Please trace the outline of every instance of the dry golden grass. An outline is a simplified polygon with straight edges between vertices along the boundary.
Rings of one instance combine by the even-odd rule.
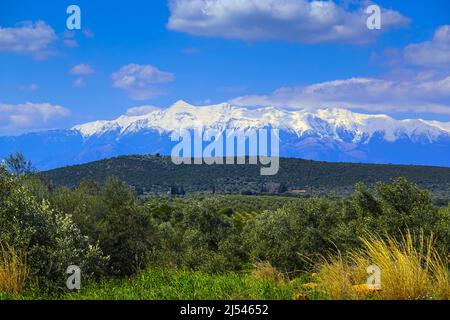
[[[6,245],[0,245],[0,292],[6,292],[16,294],[20,293],[23,291],[29,272],[28,268],[22,254],[14,249],[13,247]]]
[[[350,299],[354,299],[358,298],[357,292],[353,290],[353,285],[356,283],[360,283],[364,278],[365,271],[364,273],[359,273],[356,266],[351,266],[345,262],[340,253],[335,257],[325,260],[319,273],[320,282],[319,285],[319,289],[323,291],[328,298],[335,300]]]
[[[258,262],[254,264],[254,267],[251,273],[252,277],[258,280],[262,279],[272,281],[270,282],[277,283],[284,283],[286,280],[285,276],[274,268],[270,263],[270,262],[265,261],[263,262]]]
[[[366,299],[370,298],[392,300],[441,299],[450,299],[450,283],[448,262],[445,258],[441,257],[435,248],[433,236],[425,238],[423,234],[416,237],[408,231],[400,241],[398,241],[389,236],[385,238],[369,235],[362,239],[363,246],[361,250],[353,251],[345,261],[339,253],[336,257],[325,260],[320,272],[320,288],[332,299]],[[370,265],[377,265],[381,270],[381,290],[360,290],[367,280],[366,268]]]

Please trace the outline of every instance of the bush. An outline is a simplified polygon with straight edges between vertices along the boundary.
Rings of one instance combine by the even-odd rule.
[[[35,198],[23,184],[21,178],[10,175],[4,168],[0,168],[0,243],[9,245],[16,250],[26,252],[26,260],[29,267],[31,277],[36,278],[42,289],[47,290],[59,289],[65,287],[65,271],[68,266],[74,264],[82,268],[84,277],[88,279],[92,277],[98,268],[102,266],[106,259],[102,254],[101,250],[82,234],[69,215],[61,213],[53,209],[47,201],[38,202]]]
[[[152,264],[159,265],[179,266],[194,270],[200,270],[205,272],[216,273],[234,270],[241,270],[243,265],[247,262],[247,257],[242,247],[241,229],[233,221],[233,211],[229,208],[222,208],[221,201],[214,197],[205,199],[185,200],[176,199],[169,203],[162,201],[158,204],[151,200],[146,203],[146,209],[157,230],[157,245],[152,258]]]
[[[297,272],[304,271],[311,267],[311,263],[318,257],[318,253],[326,251],[333,246],[336,227],[339,222],[339,211],[334,202],[319,198],[314,198],[295,205],[289,205],[275,211],[266,211],[249,221],[244,228],[243,234],[246,247],[252,257],[252,261],[268,261],[275,267],[284,272]]]
[[[440,248],[443,253],[448,253],[450,246],[450,205],[447,207],[439,209],[439,217],[436,226],[434,226],[435,232],[437,239],[438,244]]]
[[[433,204],[431,196],[426,190],[422,190],[415,184],[408,181],[404,178],[400,178],[395,180],[392,184],[378,183],[375,189],[375,193],[370,193],[363,184],[358,184],[352,200],[353,206],[356,213],[357,219],[364,222],[367,229],[373,232],[380,233],[386,232],[397,238],[401,238],[402,232],[407,229],[417,233],[421,230],[428,234],[434,230],[439,218],[438,209]]]
[[[73,191],[64,188],[57,191],[51,198],[54,205],[64,212],[73,214],[73,218],[83,233],[98,243],[103,253],[109,257],[107,273],[118,276],[130,275],[147,265],[149,256],[153,249],[155,230],[148,215],[146,215],[136,195],[122,182],[116,178],[109,178],[103,187],[95,183],[86,181]]]

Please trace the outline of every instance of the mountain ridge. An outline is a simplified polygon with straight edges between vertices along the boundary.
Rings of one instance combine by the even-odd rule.
[[[418,135],[427,133],[430,140],[440,135],[450,135],[450,122],[428,121],[420,119],[412,119],[398,120],[383,114],[369,115],[336,108],[326,109],[319,109],[315,112],[303,110],[291,111],[273,107],[265,107],[252,109],[234,106],[228,103],[203,106],[195,106],[181,100],[166,109],[155,110],[146,114],[135,116],[123,115],[112,121],[96,121],[72,127],[72,130],[78,131],[85,137],[101,134],[113,129],[120,128],[121,133],[127,133],[126,129],[131,129],[139,124],[149,125],[145,128],[156,128],[166,131],[173,131],[179,129],[212,128],[222,130],[228,128],[262,128],[269,125],[275,128],[284,130],[290,129],[301,135],[310,130],[319,131],[318,121],[322,120],[337,128],[356,129],[370,135],[369,139],[377,131],[385,132],[385,138],[389,141],[394,141],[396,137],[395,130],[401,130],[411,138],[415,132]],[[215,112],[219,113],[219,117],[213,116]]]
[[[174,165],[169,157],[154,155],[126,155],[42,172],[43,177],[57,186],[76,187],[85,179],[94,180],[102,184],[111,176],[118,177],[132,187],[140,194],[165,196],[172,186],[181,187],[188,193],[211,193],[214,189],[215,193],[248,193],[259,194],[265,184],[280,184],[285,187],[285,191],[294,190],[304,190],[303,195],[329,195],[349,196],[353,191],[356,183],[363,182],[371,188],[378,182],[389,182],[399,177],[404,177],[430,191],[435,198],[449,199],[450,195],[450,168],[440,167],[396,165],[341,163],[337,163],[307,160],[295,158],[280,158],[280,172],[275,176],[260,176],[258,165]]]

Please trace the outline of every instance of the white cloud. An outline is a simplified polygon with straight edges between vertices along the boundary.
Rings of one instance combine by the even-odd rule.
[[[169,5],[171,14],[168,24],[168,29],[201,36],[213,36],[250,41],[267,40],[275,39],[306,43],[340,42],[351,43],[365,43],[371,41],[380,32],[367,29],[366,22],[368,16],[365,12],[367,5],[360,4],[357,9],[349,10],[333,1],[279,0],[170,0]],[[403,26],[409,24],[409,19],[392,10],[382,9],[382,32],[394,27]]]
[[[73,31],[65,30],[63,36],[63,43],[65,47],[71,48],[75,48],[79,46],[79,41],[78,43],[80,33]],[[81,33],[84,37],[86,39],[94,38],[94,34],[92,30],[89,28],[82,28]]]
[[[145,106],[140,106],[131,108],[127,110],[126,115],[129,116],[138,116],[145,115],[152,112],[156,111],[161,110],[161,109],[155,106],[149,105],[143,105]]]
[[[382,56],[372,56],[373,60],[386,60],[386,65],[394,68],[390,70],[389,75],[378,79],[357,77],[349,79],[329,81],[303,86],[288,87],[280,88],[268,95],[248,95],[235,98],[230,101],[236,105],[255,106],[263,106],[270,105],[295,109],[312,109],[333,107],[338,108],[364,110],[371,112],[398,113],[408,112],[420,113],[450,114],[450,76],[445,67],[450,67],[450,26],[443,26],[437,29],[432,40],[423,43],[410,45],[403,49],[386,49]],[[407,62],[425,67],[418,70],[414,68],[395,68]],[[428,68],[440,66],[439,69]]]
[[[37,131],[49,129],[55,126],[60,126],[60,121],[70,115],[70,111],[63,107],[46,103],[27,103],[15,105],[0,103],[0,134],[7,135],[12,135],[30,131]]]
[[[63,36],[63,42],[64,46],[71,48],[73,48],[78,47],[78,43],[76,39],[76,33],[72,31],[65,30]]]
[[[53,29],[43,21],[38,21],[36,22],[23,22],[14,27],[0,27],[0,52],[10,52],[30,55],[37,59],[43,59],[53,54],[53,50],[49,46],[58,39]]]
[[[118,71],[112,74],[113,87],[126,90],[131,98],[137,100],[144,100],[156,96],[164,94],[164,92],[158,85],[170,82],[172,82],[175,78],[172,73],[161,71],[157,68],[151,65],[146,65],[130,64],[125,66],[124,66]]]
[[[90,75],[94,73],[94,70],[90,65],[86,64],[78,64],[71,68],[70,73],[71,74],[73,75],[84,76]]]
[[[28,92],[34,92],[38,90],[39,90],[39,86],[37,84],[33,83],[32,84],[24,85],[25,86],[20,86],[19,90],[21,91]]]
[[[424,79],[420,77],[409,80],[391,80],[367,78],[356,78],[318,83],[307,86],[289,87],[281,88],[269,95],[262,95],[244,96],[233,99],[231,102],[238,105],[253,106],[265,106],[270,105],[295,109],[307,109],[330,108],[361,109],[374,112],[399,113],[404,112],[450,114],[450,76],[439,79]]]
[[[432,40],[421,43],[408,45],[404,50],[405,60],[411,64],[428,67],[440,67],[450,69],[450,25],[444,25],[437,29]]]
[[[77,88],[82,88],[86,86],[86,85],[85,77],[92,75],[95,71],[90,65],[86,64],[78,64],[71,68],[70,72],[68,72],[72,75],[77,76],[73,83],[73,86]]]

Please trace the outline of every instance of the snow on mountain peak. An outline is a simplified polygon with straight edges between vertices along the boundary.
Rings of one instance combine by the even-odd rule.
[[[431,142],[443,135],[450,136],[450,123],[444,123],[436,121],[410,120],[397,120],[386,115],[371,115],[358,113],[343,109],[321,109],[311,112],[306,110],[290,111],[272,107],[253,109],[233,106],[227,103],[203,106],[194,106],[181,99],[166,109],[148,109],[149,112],[141,115],[128,114],[111,121],[97,121],[76,126],[71,129],[78,131],[86,138],[119,130],[121,136],[147,129],[156,130],[162,133],[182,129],[202,128],[208,130],[242,129],[271,127],[295,132],[298,136],[308,133],[340,140],[344,132],[353,136],[353,142],[361,142],[368,141],[376,133],[382,134],[385,140],[392,142],[403,136],[413,139],[424,137]]]
[[[191,108],[196,107],[192,105],[183,100],[179,100],[176,102],[167,109],[177,110],[187,108]]]

